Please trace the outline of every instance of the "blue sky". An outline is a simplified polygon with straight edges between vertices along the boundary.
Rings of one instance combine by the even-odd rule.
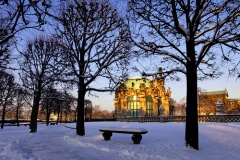
[[[215,91],[227,89],[229,96],[229,98],[240,98],[240,80],[237,80],[236,77],[230,77],[230,78],[226,75],[224,75],[217,79],[211,79],[203,81],[198,81],[198,86],[207,91]],[[167,80],[165,83],[165,86],[166,90],[169,86],[171,89],[172,95],[171,97],[177,101],[178,103],[178,101],[186,96],[186,80],[184,76],[180,76],[182,77],[181,81],[177,82],[178,81],[171,81]],[[94,97],[89,97],[86,94],[86,98],[92,100],[94,106],[95,105],[100,105],[102,109],[111,111],[114,110],[114,103],[113,101],[114,97],[114,93],[112,94],[106,92],[104,93],[95,93],[99,96],[98,98]],[[159,63],[153,58],[146,59],[143,60],[144,65],[148,65],[147,69],[142,68],[140,64],[134,63],[133,63],[131,67],[138,67],[140,71],[145,71],[154,72],[154,70],[148,70],[149,68],[160,67],[161,67]],[[35,31],[28,30],[26,35],[24,34],[27,32],[22,32],[24,33],[20,35],[23,36],[29,35],[26,37],[31,39],[35,36],[32,35],[37,35]],[[93,86],[102,87],[102,88],[108,86],[105,81],[96,81],[98,82],[94,82]],[[114,4],[121,8],[120,9],[121,13],[119,14],[124,14],[124,7],[123,2],[125,1],[121,1],[121,3]],[[138,76],[141,74],[137,73],[130,69],[130,73],[129,77]],[[48,28],[46,32],[51,32],[51,28]],[[77,91],[74,91],[73,94],[76,95]],[[123,5],[119,6],[119,4]],[[133,62],[136,60],[132,60]]]
[[[215,61],[217,65],[220,65],[221,69],[219,70],[223,71],[223,74],[217,79],[210,79],[202,81],[198,81],[198,87],[199,87],[208,92],[214,91],[218,91],[226,89],[228,93],[229,98],[239,98],[240,100],[240,80],[235,77],[229,77],[227,73],[228,73],[228,68],[229,66],[218,63],[222,61],[217,59]],[[162,58],[161,56],[157,56],[155,57],[151,57],[139,59],[139,63],[136,62],[136,59],[133,58],[132,61],[131,66],[129,66],[129,77],[140,76],[141,76],[141,74],[131,69],[132,67],[136,67],[141,71],[152,73],[156,71],[156,68],[160,67],[164,68],[163,64],[159,63],[159,62]],[[171,89],[171,97],[177,101],[178,103],[182,98],[186,98],[186,80],[185,75],[181,74],[178,75],[181,77],[181,81],[176,81],[166,80],[165,83],[165,88],[166,90],[169,86]],[[99,97],[98,98],[94,97],[88,97],[86,94],[86,98],[91,99],[93,103],[93,105],[100,105],[102,109],[110,111],[114,110],[114,92],[112,95],[109,93],[95,93],[99,95]],[[92,85],[99,87],[106,87],[107,85],[108,84],[103,85],[105,81],[98,81],[94,84]],[[220,59],[221,54],[216,54]],[[151,77],[147,77],[150,78],[151,80]],[[168,70],[170,69],[169,67]]]

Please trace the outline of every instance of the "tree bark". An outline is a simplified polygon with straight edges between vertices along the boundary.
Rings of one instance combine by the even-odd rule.
[[[65,112],[65,122],[66,124],[68,120],[67,119],[68,114],[69,113]]]
[[[60,105],[62,104],[59,104],[57,114],[57,123],[56,124],[60,123],[59,122],[60,114]]]
[[[84,102],[86,90],[86,88],[83,84],[84,79],[79,78],[81,79],[79,84],[78,91],[78,97],[77,112],[77,117],[76,132],[79,135],[84,136],[85,134],[84,118]]]
[[[48,105],[47,103],[47,110],[46,123],[47,127],[49,125],[50,115],[49,103]]]
[[[19,113],[19,108],[20,108],[19,104],[17,104],[16,113],[16,120],[18,128],[19,126],[19,115],[18,117]]]
[[[40,101],[41,93],[40,91],[37,91],[36,96],[35,95],[32,109],[31,117],[30,128],[30,133],[33,133],[37,131],[37,121],[39,106]]]
[[[186,68],[187,70],[187,93],[186,112],[186,128],[185,135],[186,145],[189,146],[193,147],[193,148],[198,150],[198,119],[197,100],[197,72],[195,56],[194,42],[193,40],[187,43],[187,53],[188,59]]]
[[[62,109],[60,112],[60,123],[62,123]]]
[[[76,123],[77,119],[77,111],[75,111],[74,115],[75,113],[75,119],[74,120]]]
[[[2,130],[4,127],[5,118],[6,106],[6,100],[3,105],[2,121],[1,128]]]

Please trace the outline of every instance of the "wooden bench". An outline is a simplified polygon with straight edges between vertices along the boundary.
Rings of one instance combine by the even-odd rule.
[[[98,130],[104,133],[102,134],[104,138],[104,140],[110,140],[110,139],[112,135],[112,133],[120,133],[129,134],[133,134],[132,139],[134,143],[135,144],[139,144],[142,138],[142,135],[140,134],[145,134],[149,132],[145,129],[141,128],[116,128],[110,127],[112,128],[101,128]]]
[[[57,123],[55,122],[50,122],[50,125],[55,125]]]

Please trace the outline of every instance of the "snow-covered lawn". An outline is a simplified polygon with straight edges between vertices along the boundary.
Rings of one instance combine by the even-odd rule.
[[[233,160],[240,159],[240,123],[199,123],[199,151],[185,147],[184,135],[185,133],[185,123],[137,123],[115,122],[85,122],[86,132],[86,136],[79,136],[76,134],[74,129],[66,128],[65,125],[68,127],[76,127],[74,123],[45,126],[44,124],[38,125],[38,133],[29,133],[29,128],[24,126],[16,127],[17,126],[6,127],[0,130],[0,160],[19,160],[23,159],[40,160],[109,160],[181,160],[185,159],[188,160]],[[149,132],[146,134],[142,134],[143,138],[140,144],[133,144],[130,134],[120,134],[114,133],[110,141],[104,141],[100,131],[98,129],[104,127],[141,128],[145,128]]]

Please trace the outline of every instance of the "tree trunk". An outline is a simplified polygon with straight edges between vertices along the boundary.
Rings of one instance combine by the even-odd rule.
[[[84,83],[82,82],[81,84],[81,80],[78,88],[78,96],[77,111],[77,117],[76,132],[79,135],[84,136],[85,134],[84,118],[84,102],[86,90],[85,88],[87,88],[83,85],[80,85]]]
[[[31,116],[30,129],[30,133],[36,132],[37,130],[37,123],[38,113],[40,100],[41,94],[42,93],[38,91],[36,94],[36,97],[35,95],[33,102],[34,100],[33,104]]]
[[[56,124],[60,123],[59,122],[60,109],[60,106],[58,106],[57,117],[57,123]]]
[[[62,123],[62,109],[60,112],[60,123]]]
[[[6,100],[3,105],[2,118],[1,129],[5,128],[4,127],[5,116],[6,108]]]
[[[19,108],[20,108],[19,104],[17,104],[16,113],[16,120],[18,128],[19,126],[19,115],[18,117],[19,113]]]
[[[58,113],[57,120],[57,125],[59,122],[59,118],[60,110]]]
[[[74,120],[76,123],[77,119],[77,111],[75,111],[75,118]]]
[[[68,120],[67,119],[68,114],[69,113],[65,112],[65,124]]]
[[[187,54],[188,58],[187,65],[186,70],[187,68],[187,93],[186,112],[186,128],[185,135],[186,145],[189,146],[193,147],[193,148],[198,150],[198,119],[197,100],[197,70],[195,56],[194,41],[187,43]]]
[[[50,120],[50,109],[49,109],[49,106],[47,106],[47,113],[46,113],[47,115],[46,115],[46,125],[48,126],[49,125],[49,120]],[[48,104],[47,104],[48,105]]]

